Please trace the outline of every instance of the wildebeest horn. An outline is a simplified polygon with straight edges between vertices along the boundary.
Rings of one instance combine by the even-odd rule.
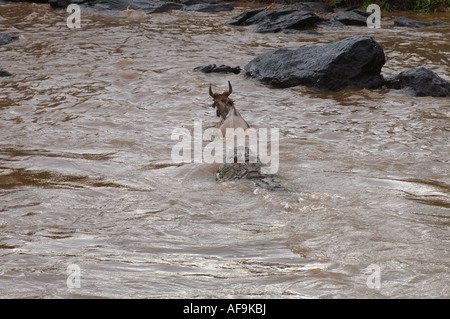
[[[215,96],[212,90],[211,84],[210,83],[209,91],[209,95],[214,98]]]
[[[229,96],[232,92],[232,87],[230,81],[228,81],[229,89],[229,91],[224,95]]]

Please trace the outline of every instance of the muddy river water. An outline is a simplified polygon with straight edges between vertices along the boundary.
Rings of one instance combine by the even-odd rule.
[[[243,74],[206,74],[191,71],[194,67],[212,63],[243,67],[258,54],[280,48],[296,48],[364,34],[373,36],[383,47],[387,58],[382,74],[393,75],[410,68],[425,66],[450,81],[450,26],[417,29],[393,28],[389,13],[379,29],[356,27],[320,30],[321,35],[301,34],[257,34],[251,28],[226,25],[226,21],[249,8],[243,5],[230,12],[208,13],[178,11],[148,15],[137,12],[100,13],[87,10],[81,12],[81,29],[68,29],[66,10],[53,10],[46,4],[9,3],[0,5],[0,32],[15,32],[20,40],[0,48],[1,67],[15,75],[0,81],[0,296],[11,298],[71,298],[75,297],[162,298],[250,298],[450,298],[450,231],[450,107],[449,98],[413,97],[405,91],[349,89],[328,94],[303,87],[276,89],[255,82]],[[176,142],[170,138],[175,128],[193,129],[194,121],[201,121],[204,129],[218,123],[208,92],[210,82],[219,92],[226,89],[230,79],[236,106],[251,126],[280,129],[278,178],[289,191],[270,191],[244,180],[220,183],[216,181],[217,164],[196,163],[174,164],[170,153]],[[415,19],[450,22],[450,14],[414,15],[403,13]]]

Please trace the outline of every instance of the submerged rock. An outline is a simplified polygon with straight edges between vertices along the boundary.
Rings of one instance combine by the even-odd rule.
[[[245,26],[252,25],[258,25],[254,32],[265,33],[274,32],[272,33],[280,32],[293,33],[293,30],[304,30],[316,26],[316,24],[323,20],[313,12],[307,11],[294,10],[290,8],[285,8],[270,10],[265,10],[263,7],[245,12],[238,16],[226,22],[231,25]]]
[[[248,22],[250,18],[251,18],[257,14],[263,12],[264,10],[264,8],[256,8],[258,9],[253,9],[245,12],[235,17],[227,22],[227,24],[231,25],[242,26],[250,25],[251,23]]]
[[[17,41],[19,38],[16,34],[12,33],[0,33],[0,45],[4,45]]]
[[[313,27],[319,22],[323,20],[313,12],[301,11],[297,11],[295,10],[279,18],[272,20],[265,21],[264,23],[259,23],[255,31],[259,33],[281,32],[285,32],[290,33],[294,30],[302,30]]]
[[[220,165],[217,175],[217,182],[223,182],[241,180],[246,180],[251,182],[258,187],[260,187],[270,191],[288,191],[282,184],[279,178],[274,174],[264,174],[261,170],[265,165],[258,160],[256,163],[250,163],[249,158],[249,149],[245,147],[245,163],[239,163],[238,161],[237,150],[235,149],[234,163],[224,163]]]
[[[276,0],[272,3],[293,7],[299,10],[312,11],[322,13],[334,12],[334,6],[330,5],[320,2],[311,1],[297,0]]]
[[[193,69],[194,72],[213,73],[231,73],[238,74],[241,72],[241,68],[239,66],[233,67],[228,66],[224,65],[216,66],[216,64],[209,64],[211,65],[200,66]]]
[[[50,5],[54,8],[65,8],[70,4],[81,4],[89,6],[96,10],[105,10],[120,11],[130,9],[143,12],[148,14],[166,12],[172,10],[201,11],[202,12],[212,12],[229,11],[233,9],[234,5],[230,3],[224,3],[217,0],[190,0],[168,1],[138,0],[49,0]]]
[[[0,68],[0,77],[4,77],[11,76],[13,75],[7,71],[4,70]]]
[[[67,8],[68,5],[73,4],[82,4],[88,2],[87,0],[49,0],[50,6],[53,8]],[[110,1],[113,2],[114,2],[114,0]],[[46,1],[42,1],[40,2],[44,2]]]
[[[428,96],[437,97],[445,97],[449,95],[450,91],[450,83],[445,80],[432,71],[422,67],[418,68],[410,69],[394,76],[388,77],[385,80],[385,87],[393,89],[409,89],[418,97]]]
[[[229,21],[228,20],[228,24],[243,26],[253,25],[263,23],[269,22],[273,22],[283,18],[284,16],[296,11],[288,8],[284,8],[271,10],[266,11],[263,7],[258,9],[250,10],[249,12],[245,12]]]
[[[433,23],[423,21],[419,21],[411,19],[404,17],[395,17],[394,20],[394,26],[401,27],[406,27],[415,28],[426,27],[435,26],[446,25],[445,23],[437,22],[431,22]]]
[[[352,11],[344,11],[338,12],[335,16],[333,20],[343,23],[345,25],[350,25],[367,26],[367,17],[369,16],[361,13],[365,11],[360,10],[356,11],[354,10]]]
[[[105,10],[120,11],[130,9],[143,12],[148,14],[166,12],[172,10],[181,10],[184,6],[180,3],[171,2],[167,1],[163,1],[129,0],[97,0],[95,1],[85,1],[85,3],[94,9],[99,11]]]
[[[183,9],[183,5],[179,3],[162,1],[132,1],[132,2],[129,7],[129,9],[131,9],[149,14],[154,13],[159,13],[166,12],[172,10],[179,10]]]
[[[345,24],[336,20],[325,20],[317,25],[318,28],[324,28],[322,29],[333,28],[340,28],[345,26]]]
[[[329,13],[334,12],[334,8],[331,6],[324,3],[318,2],[301,2],[301,3],[303,6],[303,10],[305,10],[309,9],[315,12],[322,12],[324,13],[331,12]]]
[[[350,8],[345,11],[349,12],[353,12],[358,14],[367,18],[368,17],[373,13],[371,12],[356,8]]]
[[[12,33],[0,33],[0,45],[6,45],[13,42],[17,41],[19,38],[16,34]],[[0,68],[0,77],[6,77],[11,76],[13,75],[9,72]]]
[[[188,11],[209,12],[215,12],[230,11],[234,9],[234,4],[228,3],[200,3],[198,4],[190,5],[185,7],[185,10]]]
[[[200,4],[216,4],[221,2],[218,0],[180,0],[176,2],[179,2],[183,4],[183,5],[188,6]]]
[[[245,67],[247,74],[262,83],[279,87],[290,87],[300,85],[326,90],[339,90],[346,87],[365,88],[378,88],[383,85],[384,79],[380,73],[385,61],[384,51],[380,44],[371,37],[367,36],[357,36],[329,44],[309,46],[294,50],[283,49],[265,53],[260,55],[248,63]]]
[[[256,164],[246,163],[233,163],[229,164],[222,164],[219,168],[219,172],[217,175],[217,182],[223,182],[241,180],[247,180],[251,182],[256,186],[270,191],[287,191],[287,190],[276,175],[267,175],[261,174],[259,168]]]

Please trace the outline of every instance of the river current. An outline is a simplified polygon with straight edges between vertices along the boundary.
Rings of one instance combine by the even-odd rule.
[[[46,4],[10,3],[0,5],[0,32],[15,32],[20,40],[0,48],[1,67],[15,75],[0,80],[0,292],[2,298],[449,298],[450,150],[450,111],[448,98],[414,97],[406,91],[348,89],[338,92],[318,92],[302,86],[279,90],[255,82],[243,74],[207,74],[191,71],[195,67],[211,63],[243,67],[258,54],[281,48],[293,48],[335,41],[357,35],[370,35],[384,47],[387,61],[382,74],[391,75],[423,65],[450,81],[450,26],[416,29],[392,28],[392,13],[387,14],[380,29],[353,27],[318,30],[320,34],[257,34],[251,28],[226,25],[227,20],[250,8],[245,3],[230,12],[210,13],[176,11],[149,15],[131,11],[101,13],[88,10],[81,11],[81,29],[68,29],[66,10],[53,10]],[[216,182],[217,164],[196,163],[176,164],[171,160],[171,151],[176,142],[170,138],[175,128],[193,129],[194,121],[201,121],[204,129],[218,123],[208,92],[210,82],[216,91],[226,90],[229,79],[233,86],[232,96],[243,117],[253,126],[280,129],[278,178],[288,191],[272,191],[246,181]],[[401,13],[415,19],[450,22],[450,14],[421,15]],[[79,269],[79,285],[70,285],[68,269]]]

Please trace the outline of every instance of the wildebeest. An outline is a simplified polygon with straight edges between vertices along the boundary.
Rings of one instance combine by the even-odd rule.
[[[242,128],[244,131],[250,127],[248,123],[244,120],[240,113],[235,108],[233,100],[228,97],[232,92],[232,87],[230,81],[228,81],[229,88],[228,91],[224,91],[223,93],[213,93],[211,85],[210,84],[209,90],[209,94],[214,100],[212,107],[216,109],[216,115],[221,118],[220,126],[219,128],[221,131],[223,136],[225,136],[227,128],[234,128],[232,129]]]

